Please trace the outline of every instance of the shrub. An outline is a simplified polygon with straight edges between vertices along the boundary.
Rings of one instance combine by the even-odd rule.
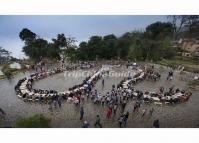
[[[7,64],[2,67],[2,71],[5,75],[7,77],[12,76],[12,73],[16,71],[18,69],[11,69],[9,65],[10,64]]]
[[[36,114],[30,117],[25,118],[21,118],[16,121],[13,126],[15,128],[49,128],[50,126],[50,119],[47,118],[41,114]]]

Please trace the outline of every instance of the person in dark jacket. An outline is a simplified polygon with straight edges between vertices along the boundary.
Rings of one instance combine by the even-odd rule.
[[[100,117],[101,116],[97,115],[95,125],[94,123],[95,127],[100,126],[98,127],[102,128],[102,126],[100,122]]]
[[[118,120],[119,125],[120,129],[122,127],[122,123],[123,123],[125,117],[123,116],[125,115],[121,115]]]
[[[125,127],[129,116],[129,112],[127,111],[125,115],[124,113],[124,117],[123,120]]]
[[[80,120],[84,119],[83,118],[84,113],[84,109],[82,105],[81,107],[80,110]]]
[[[159,120],[157,119],[158,120],[154,120],[153,125],[154,128],[159,128]]]
[[[3,111],[3,109],[0,108],[0,111],[2,115],[3,115],[7,114]]]

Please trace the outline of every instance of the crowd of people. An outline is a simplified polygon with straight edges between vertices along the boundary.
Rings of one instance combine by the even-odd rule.
[[[118,120],[119,127],[126,126],[127,121],[129,116],[129,112],[128,111],[124,113],[127,103],[132,100],[136,100],[133,110],[134,113],[139,109],[140,105],[146,103],[154,103],[159,105],[166,104],[170,104],[187,101],[192,94],[183,90],[179,90],[177,87],[175,90],[173,85],[169,90],[170,91],[165,91],[164,87],[160,87],[159,91],[155,92],[147,91],[142,91],[134,89],[134,85],[138,82],[142,81],[149,78],[155,81],[162,76],[157,72],[152,69],[144,69],[138,68],[134,69],[136,74],[132,77],[124,78],[117,86],[113,85],[111,90],[104,95],[96,90],[92,90],[95,84],[102,76],[106,71],[103,69],[98,70],[94,75],[85,79],[82,84],[76,85],[68,89],[68,91],[60,92],[53,90],[32,89],[32,85],[35,80],[43,79],[44,78],[57,73],[64,72],[62,71],[66,69],[59,68],[51,70],[38,72],[33,74],[28,78],[20,79],[15,88],[18,96],[29,101],[44,101],[49,104],[49,108],[51,111],[54,105],[55,109],[57,106],[61,107],[62,100],[65,99],[69,102],[73,103],[77,106],[81,105],[85,98],[90,99],[95,104],[99,104],[106,107],[106,117],[109,118],[113,115],[116,115],[118,107],[121,107],[122,113]],[[99,115],[97,115],[95,125],[97,127],[102,127]],[[80,120],[82,120],[84,115],[84,109],[82,105],[80,109]],[[89,127],[88,121],[84,121],[82,127]],[[159,121],[154,121],[154,126],[158,126]],[[102,79],[102,88],[105,83],[104,79]],[[142,115],[143,117],[147,111],[143,111]],[[154,112],[150,109],[150,113]]]
[[[67,91],[61,92],[54,90],[50,90],[36,89],[32,88],[34,81],[45,78],[51,75],[65,71],[67,69],[59,68],[55,68],[47,71],[42,71],[31,74],[29,78],[24,78],[18,81],[17,85],[15,86],[15,90],[18,96],[23,99],[29,101],[45,101],[46,103],[49,102],[55,105],[56,105],[57,102],[60,107],[61,105],[61,100],[63,99],[67,99],[68,101],[72,101],[77,104],[81,103],[80,102],[81,94],[84,92],[91,91],[92,87],[93,87],[95,82],[99,79],[104,71],[102,69],[98,71],[92,76],[85,79],[82,84],[76,85],[75,85],[72,87]],[[55,102],[56,100],[56,104]]]
[[[115,115],[119,106],[122,110],[122,113],[118,120],[119,126],[120,127],[125,126],[129,115],[129,112],[124,113],[127,103],[132,100],[136,100],[134,107],[133,112],[135,112],[140,108],[141,104],[149,103],[153,103],[158,105],[167,104],[172,104],[187,101],[192,94],[190,92],[186,92],[183,90],[179,90],[178,88],[174,89],[174,86],[170,87],[168,91],[165,90],[164,87],[160,87],[159,91],[155,92],[145,91],[134,90],[134,85],[138,82],[143,80],[147,77],[144,71],[140,69],[137,69],[137,73],[134,77],[130,77],[126,78],[120,82],[117,86],[113,85],[112,90],[103,95],[99,92],[97,90],[93,90],[93,91],[87,93],[87,98],[90,97],[91,101],[95,104],[100,104],[101,106],[105,106],[107,107],[106,112],[106,117],[109,118],[113,115]],[[154,124],[155,127],[158,127],[159,122],[157,119]],[[146,115],[146,110],[143,110],[142,117]],[[153,107],[149,112],[149,114],[153,114]],[[102,80],[102,87],[104,84],[104,80]]]
[[[147,80],[156,81],[161,78],[161,74],[153,68],[155,67],[153,66],[149,67],[145,67],[144,71],[145,75],[145,79]]]

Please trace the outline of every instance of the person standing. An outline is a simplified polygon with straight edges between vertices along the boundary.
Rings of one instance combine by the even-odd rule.
[[[151,108],[150,112],[149,110],[149,115],[152,116],[154,111],[154,108]]]
[[[157,119],[158,120],[154,120],[153,125],[154,128],[159,128],[160,127],[159,124],[159,120]]]
[[[57,100],[55,99],[53,100],[54,108],[57,108]]]
[[[125,115],[124,113],[124,118],[123,120],[125,127],[129,116],[129,112],[127,111]]]
[[[84,110],[83,106],[81,106],[80,111],[80,120],[82,120],[84,115]]]
[[[49,106],[49,108],[47,108],[51,111],[53,111],[53,104],[52,106],[53,102],[52,100],[49,100],[48,104]]]
[[[123,112],[126,106],[127,102],[127,101],[126,97],[124,97],[122,104],[122,108]]]
[[[107,113],[107,118],[110,118],[112,114],[112,108],[109,107],[106,111]]]
[[[60,109],[61,107],[61,103],[62,105],[61,101],[62,103],[62,97],[60,96],[59,95],[57,99],[58,103]]]
[[[103,96],[101,100],[101,105],[104,106],[105,100],[105,96]]]
[[[124,119],[124,115],[121,115],[118,120],[119,126],[121,129],[122,125]]]
[[[102,79],[102,89],[104,86],[104,79]]]
[[[115,116],[117,111],[118,105],[115,103],[113,107],[113,110]]]
[[[97,115],[95,125],[94,123],[95,127],[100,126],[98,127],[102,128],[102,126],[100,122],[100,117],[101,116]]]
[[[86,121],[84,121],[82,127],[83,128],[87,128],[91,125]]]
[[[146,113],[146,109],[144,109],[143,108],[141,117],[144,117]]]

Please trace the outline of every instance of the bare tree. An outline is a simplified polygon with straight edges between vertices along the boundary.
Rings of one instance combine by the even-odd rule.
[[[188,33],[189,33],[188,38],[191,38],[193,31],[194,28],[199,28],[198,21],[199,23],[199,16],[197,15],[171,15],[173,16],[168,16],[169,20],[170,19],[173,26],[173,40],[176,40],[178,37],[178,33],[179,35],[180,31],[181,33],[183,28],[187,29]]]
[[[184,15],[169,15],[171,16],[167,16],[171,21],[171,22],[173,26],[173,40],[177,40],[179,32],[180,32],[187,21],[187,17]]]
[[[185,27],[189,28],[188,29],[189,38],[190,38],[194,35],[192,35],[194,31],[194,28],[196,31],[199,27],[199,22],[198,24],[199,20],[199,16],[197,15],[189,15],[191,16],[186,16],[186,22]]]
[[[1,47],[0,48],[0,64],[4,63],[9,60],[11,52],[10,52],[6,50]]]

